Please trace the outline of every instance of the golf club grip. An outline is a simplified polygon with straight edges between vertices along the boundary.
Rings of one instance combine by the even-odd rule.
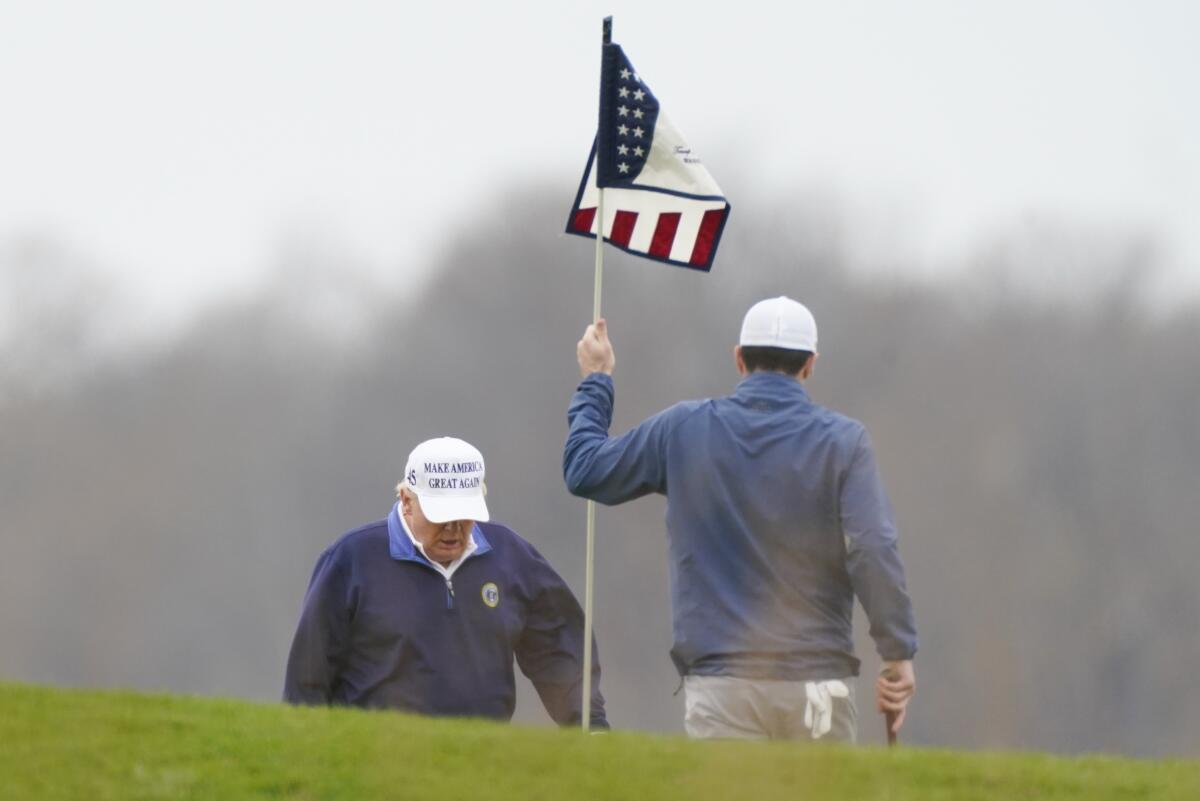
[[[888,747],[890,748],[895,746],[897,741],[897,736],[893,728],[898,713],[890,711],[884,712],[885,724],[885,730]],[[883,678],[889,681],[896,681],[900,676],[892,669],[885,669],[882,673]]]

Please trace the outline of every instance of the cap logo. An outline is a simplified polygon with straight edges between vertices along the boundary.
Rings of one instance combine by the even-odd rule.
[[[481,484],[481,479],[478,474],[483,472],[484,467],[481,461],[467,461],[463,462],[423,462],[423,468],[427,478],[427,485],[431,489],[466,490],[478,488]]]
[[[415,486],[417,482],[417,477],[415,468],[410,470],[406,478],[409,484]]]
[[[500,601],[500,596],[498,586],[493,582],[486,582],[481,589],[481,596],[483,601],[489,608],[493,608],[497,607]]]

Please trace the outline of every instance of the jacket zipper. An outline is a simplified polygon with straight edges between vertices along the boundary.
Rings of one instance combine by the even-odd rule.
[[[447,591],[447,604],[446,608],[449,610],[454,610],[454,590],[451,578],[446,578],[445,580]]]

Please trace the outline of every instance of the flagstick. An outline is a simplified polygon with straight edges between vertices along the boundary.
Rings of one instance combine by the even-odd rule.
[[[603,270],[603,240],[604,206],[603,202],[604,194],[603,189],[599,187],[598,192],[597,212],[598,224],[596,242],[594,289],[593,323],[599,321],[601,313],[602,278]]]
[[[596,501],[588,500],[588,537],[586,567],[584,567],[583,596],[583,733],[587,734],[592,725],[592,617],[593,579],[595,572],[596,532]],[[600,286],[604,278],[604,190],[598,186],[596,190],[596,273],[592,296],[592,325],[600,322]],[[612,44],[612,17],[605,17],[602,26],[602,44]],[[598,176],[600,168],[600,154],[598,151],[594,167]]]
[[[582,729],[585,734],[590,730],[591,702],[593,605],[594,585],[595,501],[588,500],[586,504],[586,549],[585,572],[583,672],[582,691]],[[593,315],[593,324],[599,321],[601,314],[604,230],[604,189],[597,187],[597,227],[595,261]],[[602,26],[602,41],[604,45],[611,44],[612,16],[604,18]],[[598,171],[600,153],[594,168]]]
[[[595,505],[594,500],[588,500],[586,506],[586,559],[585,574],[583,671],[582,728],[586,734],[590,727],[592,644],[594,582]],[[598,189],[596,246],[594,288],[593,324],[600,319],[601,306],[603,263],[603,226],[604,222],[603,189]]]
[[[586,506],[587,512],[586,578],[585,586],[583,678],[582,727],[584,733],[588,733],[590,728],[591,700],[592,631],[593,597],[593,568],[595,521],[595,502],[589,499]]]

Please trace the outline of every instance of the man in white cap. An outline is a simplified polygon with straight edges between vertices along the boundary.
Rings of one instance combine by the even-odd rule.
[[[514,659],[534,685],[550,717],[561,725],[581,723],[583,611],[565,583],[535,548],[507,527],[491,522],[485,499],[485,465],[480,451],[461,439],[445,437],[424,441],[412,450],[397,490],[398,499],[387,518],[346,533],[321,554],[311,579],[287,664],[284,697],[287,702],[399,709],[423,714],[511,719],[515,704]],[[591,728],[607,728],[597,663],[593,668]]]
[[[808,738],[853,742],[857,736],[853,679],[860,665],[853,652],[852,612],[855,595],[863,604],[883,666],[875,687],[877,704],[898,732],[915,688],[912,660],[918,643],[891,511],[863,425],[811,402],[802,383],[812,376],[817,355],[817,329],[808,308],[783,296],[758,302],[746,313],[733,360],[742,378],[732,396],[675,404],[620,436],[608,437],[614,399],[614,354],[603,319],[587,329],[576,349],[582,380],[568,410],[569,432],[564,453],[564,476],[571,493],[613,505],[651,493],[666,494],[674,642],[671,655],[685,683],[685,730],[693,737]]]

